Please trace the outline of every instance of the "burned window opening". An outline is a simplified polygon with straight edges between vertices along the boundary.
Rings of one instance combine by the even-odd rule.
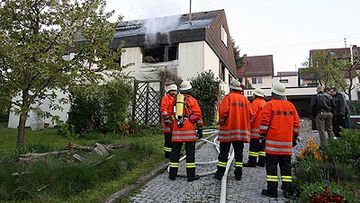
[[[174,44],[170,45],[160,45],[147,48],[144,48],[143,55],[143,62],[148,63],[157,63],[161,62],[177,60],[178,58],[178,44]]]

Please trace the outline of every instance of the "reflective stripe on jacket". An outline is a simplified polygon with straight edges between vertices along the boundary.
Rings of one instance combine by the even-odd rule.
[[[256,97],[254,101],[251,104],[252,109],[254,116],[254,118],[251,124],[251,139],[259,139],[259,135],[260,117],[261,111],[263,107],[266,103],[267,102],[263,99],[265,98],[257,97]]]
[[[248,142],[250,141],[250,121],[253,115],[250,103],[247,98],[239,93],[235,92],[231,92],[225,96],[222,101],[220,105],[219,113],[219,117],[220,121],[224,121],[220,125],[220,129],[218,139],[221,142],[241,141]]]
[[[265,104],[261,113],[260,124],[260,134],[266,134],[265,151],[267,154],[286,155],[292,155],[292,146],[293,136],[298,134],[300,125],[298,113],[296,109],[292,103],[286,100],[279,100],[274,98]]]
[[[186,94],[184,94],[185,98],[185,104],[183,116],[184,118],[184,123],[183,127],[179,128],[176,122],[176,120],[173,121],[172,142],[190,142],[195,141],[197,140],[195,124],[199,125],[197,126],[202,126],[203,124],[201,110],[197,100],[190,95]],[[189,119],[191,115],[196,115],[198,118],[198,120],[194,121],[196,123],[192,123]]]
[[[162,123],[162,129],[164,133],[167,132],[171,132],[171,125],[165,125],[164,119],[166,118],[172,120],[173,112],[175,101],[175,97],[174,97],[169,94],[167,94],[162,98],[160,106],[161,119]]]

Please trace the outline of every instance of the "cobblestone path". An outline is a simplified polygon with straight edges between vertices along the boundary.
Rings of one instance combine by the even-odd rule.
[[[214,179],[214,175],[203,176],[199,180],[188,183],[185,177],[179,177],[174,181],[168,180],[168,173],[164,172],[149,182],[142,188],[138,194],[134,195],[131,199],[132,202],[140,203],[151,202],[219,202],[220,196],[221,182]],[[233,169],[228,173],[227,190],[227,202],[285,202],[285,199],[279,189],[279,198],[268,198],[261,195],[261,190],[266,187],[266,175],[265,168],[261,167],[254,168],[243,168],[243,179],[240,181],[236,181],[233,173]],[[196,162],[205,162],[217,160],[218,154],[213,144],[206,144],[196,151]],[[308,120],[302,120],[301,125],[301,130],[300,135],[302,139],[294,150],[294,156],[299,153],[299,150],[305,146],[307,138],[313,133],[310,131],[311,127],[311,122]],[[205,165],[197,165],[197,173],[215,170],[216,168],[216,163]],[[248,145],[246,143],[244,150],[244,163],[247,163]],[[185,169],[183,161],[180,167],[179,174],[185,174]],[[317,138],[315,142],[319,142]],[[279,183],[279,188],[280,188],[281,183]]]

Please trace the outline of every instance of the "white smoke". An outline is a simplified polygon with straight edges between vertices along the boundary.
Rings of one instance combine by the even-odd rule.
[[[149,47],[153,45],[158,43],[159,38],[158,40],[159,34],[162,36],[166,37],[168,43],[172,42],[171,41],[170,36],[170,32],[176,28],[178,26],[181,15],[177,15],[173,16],[170,16],[158,18],[154,18],[146,19],[144,26],[146,30],[145,39],[145,45]]]

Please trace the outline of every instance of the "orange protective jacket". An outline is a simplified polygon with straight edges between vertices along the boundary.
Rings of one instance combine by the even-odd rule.
[[[251,124],[251,134],[250,138],[253,139],[259,139],[259,135],[260,117],[261,111],[264,106],[266,103],[266,101],[261,97],[256,97],[254,101],[251,104],[252,110],[254,114],[254,118]]]
[[[225,96],[222,101],[220,105],[219,112],[219,117],[220,129],[218,139],[221,142],[226,142],[239,141],[250,142],[250,122],[253,116],[251,106],[249,101],[246,97],[239,93],[235,92],[231,92]]]
[[[172,120],[173,115],[174,113],[175,97],[169,94],[168,94],[164,96],[161,101],[160,108],[162,124],[162,129],[164,133],[169,132],[171,132],[171,125],[166,125],[164,121],[167,119]]]
[[[261,113],[260,124],[260,134],[266,135],[265,147],[265,151],[267,154],[282,155],[292,155],[292,144],[294,135],[298,135],[300,126],[299,118],[298,113],[296,109],[292,103],[286,100],[279,100],[274,98],[265,104]]]
[[[190,95],[188,94],[184,94],[185,103],[184,108],[183,119],[184,117],[184,125],[180,128],[178,127],[177,122],[176,120],[173,121],[172,142],[190,142],[195,141],[197,140],[196,131],[195,125],[201,127],[199,126],[203,126],[203,123],[201,110],[197,100]],[[196,118],[196,120],[190,120],[190,118],[193,114]]]

